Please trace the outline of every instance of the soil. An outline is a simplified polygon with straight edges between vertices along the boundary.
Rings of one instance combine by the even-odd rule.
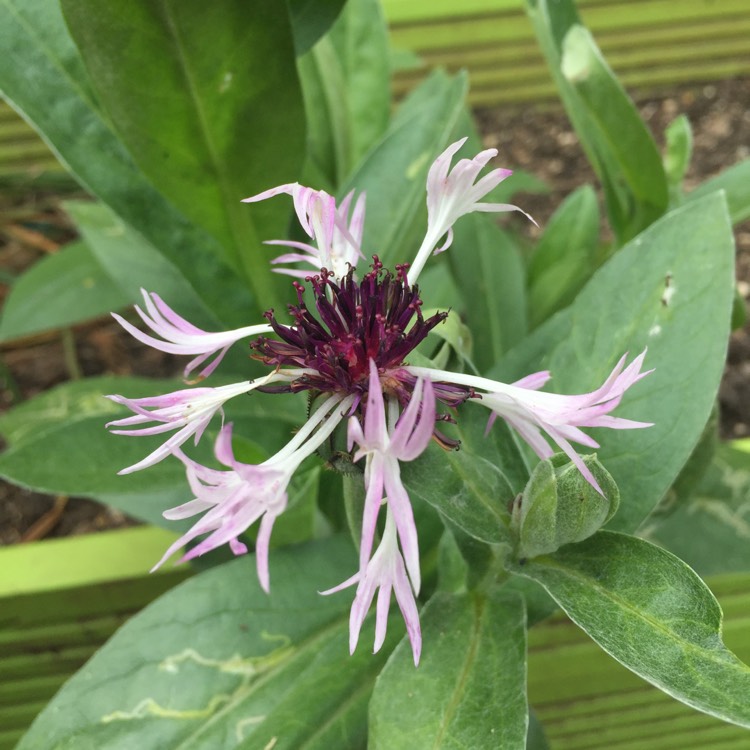
[[[101,318],[63,333],[43,334],[0,345],[0,411],[10,407],[42,391],[76,376],[101,374],[177,375],[182,365],[171,358],[137,343],[109,318]],[[542,227],[566,196],[581,184],[597,182],[562,109],[551,105],[480,109],[476,115],[486,146],[499,148],[501,164],[530,171],[550,185],[549,194],[521,194],[513,199],[533,215]],[[694,131],[693,159],[685,183],[689,189],[750,155],[750,79],[737,79],[709,85],[685,86],[660,92],[631,92],[641,113],[662,148],[665,128],[678,114],[687,114]],[[58,204],[71,196],[71,191],[50,193],[31,187],[19,189],[0,191],[0,281],[8,281],[74,236],[73,228]],[[0,481],[0,545],[115,528],[135,523],[120,512],[86,499],[48,496],[23,490]],[[721,432],[724,439],[750,436],[750,324],[732,334],[724,379],[720,390]],[[750,220],[736,227],[738,286],[746,300],[750,297]],[[0,284],[0,301],[7,292],[7,285]]]

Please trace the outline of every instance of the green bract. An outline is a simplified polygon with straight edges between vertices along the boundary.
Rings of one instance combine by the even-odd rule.
[[[598,461],[595,455],[586,456],[583,460],[596,478],[604,494],[598,493],[582,476],[577,468],[562,454],[557,454],[548,460],[540,462],[535,469],[522,495],[514,506],[513,523],[519,538],[517,555],[521,558],[528,558],[555,551],[565,544],[583,541],[600,529],[616,512],[619,505],[619,491],[611,476]]]

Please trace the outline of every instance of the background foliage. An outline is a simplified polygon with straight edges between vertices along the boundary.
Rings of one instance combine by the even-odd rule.
[[[452,308],[454,323],[420,353],[506,380],[550,368],[556,392],[584,392],[600,384],[623,353],[648,349],[647,364],[656,370],[627,397],[618,415],[655,422],[649,431],[607,434],[598,457],[618,485],[622,502],[606,531],[530,559],[518,552],[510,505],[526,486],[535,463],[504,426],[483,437],[484,414],[463,412],[456,430],[463,450],[446,455],[435,446],[403,471],[419,520],[427,586],[423,597],[424,661],[415,672],[400,621],[391,622],[389,640],[376,657],[363,648],[349,658],[346,647],[348,599],[315,594],[345,578],[352,564],[339,479],[313,466],[292,486],[291,510],[279,523],[274,544],[306,543],[272,553],[273,594],[259,591],[247,558],[215,566],[177,587],[127,624],[57,696],[20,744],[20,749],[124,747],[321,747],[526,747],[529,714],[525,693],[527,626],[559,606],[599,644],[631,670],[693,707],[747,728],[750,671],[722,646],[719,604],[694,572],[664,548],[680,553],[701,573],[747,568],[746,537],[705,509],[733,507],[748,495],[727,497],[728,472],[747,472],[746,456],[733,447],[716,452],[709,423],[724,362],[734,300],[732,224],[750,215],[745,163],[685,195],[681,183],[690,157],[690,124],[676,120],[663,156],[569,1],[528,0],[529,16],[569,116],[598,177],[613,241],[602,242],[596,192],[583,185],[561,205],[534,248],[484,215],[467,216],[457,225],[454,246],[425,272],[421,285],[428,304]],[[140,285],[161,294],[191,321],[211,329],[249,324],[267,307],[284,308],[286,284],[270,272],[262,240],[284,236],[293,218],[287,201],[242,207],[240,198],[297,179],[343,197],[351,188],[368,191],[364,253],[378,253],[388,266],[411,259],[425,226],[424,183],[429,165],[447,144],[468,133],[467,155],[480,148],[466,105],[467,79],[436,72],[391,110],[388,34],[376,0],[241,3],[223,0],[206,7],[172,0],[111,2],[94,12],[81,0],[3,0],[0,4],[0,90],[37,129],[94,200],[66,206],[82,238],[19,278],[7,302],[0,327],[1,340],[80,321],[137,300]],[[180,470],[165,461],[145,475],[115,476],[149,447],[103,434],[102,424],[119,411],[101,393],[144,395],[176,389],[176,382],[109,377],[65,384],[2,415],[0,429],[9,447],[0,457],[0,475],[35,490],[90,496],[151,522],[166,524],[159,513],[190,493]],[[304,402],[258,397],[230,405],[236,433],[247,435],[242,450],[261,461],[304,419]],[[228,383],[252,373],[252,365],[236,355],[223,371]],[[517,174],[489,199],[505,202],[525,180]],[[543,747],[538,728],[529,735],[529,747]],[[704,535],[723,551],[722,560],[701,539]],[[81,294],[82,277],[95,281]]]

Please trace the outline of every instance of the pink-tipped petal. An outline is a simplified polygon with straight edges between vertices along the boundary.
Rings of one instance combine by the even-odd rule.
[[[497,149],[486,149],[471,159],[460,159],[451,169],[450,164],[454,156],[467,140],[463,139],[450,145],[435,161],[428,172],[427,183],[427,203],[428,221],[427,232],[408,273],[408,280],[412,284],[416,281],[429,256],[446,250],[452,243],[452,227],[459,218],[474,211],[493,212],[519,211],[528,217],[520,208],[510,204],[482,203],[482,199],[503,180],[509,176],[510,170],[496,169],[480,178],[480,173],[497,154]],[[440,241],[444,236],[445,240],[441,246]]]

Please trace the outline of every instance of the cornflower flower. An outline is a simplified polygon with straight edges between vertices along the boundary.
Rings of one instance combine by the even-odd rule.
[[[512,172],[497,168],[480,177],[480,172],[497,153],[493,148],[449,166],[466,139],[451,144],[432,164],[427,177],[427,229],[413,263],[386,269],[376,255],[360,279],[356,274],[364,225],[365,199],[349,193],[339,206],[329,194],[293,183],[273,188],[244,200],[251,203],[283,194],[290,195],[300,223],[312,242],[271,241],[300,251],[279,256],[272,263],[307,263],[314,272],[292,268],[274,269],[304,279],[292,281],[297,302],[288,306],[290,322],[282,322],[271,309],[264,314],[266,322],[223,333],[209,333],[189,324],[156,295],[144,292],[146,313],[135,308],[153,336],[116,317],[139,340],[165,352],[196,356],[186,369],[186,375],[213,355],[217,356],[200,374],[208,377],[232,344],[249,336],[254,357],[273,369],[267,376],[227,386],[194,388],[145,399],[110,398],[130,408],[135,415],[109,423],[120,434],[137,436],[175,431],[159,449],[121,473],[141,470],[171,455],[184,464],[194,499],[164,513],[171,520],[202,515],[192,528],[171,546],[156,567],[181,548],[205,536],[182,557],[187,561],[226,543],[236,555],[248,551],[240,537],[256,520],[261,522],[255,549],[258,579],[266,592],[270,585],[268,551],[273,522],[287,507],[289,482],[300,465],[346,424],[351,461],[365,461],[363,476],[365,495],[358,570],[341,584],[323,593],[330,594],[357,585],[350,621],[350,651],[356,648],[362,624],[377,591],[375,652],[383,645],[392,592],[404,617],[416,665],[422,648],[417,602],[420,584],[418,535],[409,495],[401,479],[401,463],[417,460],[433,440],[447,450],[459,445],[439,429],[440,422],[454,420],[441,410],[473,402],[491,411],[487,429],[500,416],[544,459],[553,453],[547,437],[566,453],[596,490],[602,490],[572,445],[599,446],[581,427],[642,428],[650,424],[609,416],[628,389],[649,373],[642,371],[645,350],[626,367],[624,355],[601,387],[584,395],[560,395],[541,391],[551,374],[536,372],[510,385],[474,375],[408,364],[410,354],[449,314],[443,311],[424,317],[417,279],[430,255],[445,251],[451,245],[453,223],[467,213],[521,211],[514,205],[482,202],[483,197]],[[281,451],[259,465],[243,464],[232,453],[232,424],[222,426],[215,444],[215,456],[227,470],[207,468],[185,455],[181,446],[192,436],[196,443],[229,398],[254,391],[273,393],[309,392],[313,407],[308,420]],[[376,546],[377,523],[385,509],[384,532]]]

